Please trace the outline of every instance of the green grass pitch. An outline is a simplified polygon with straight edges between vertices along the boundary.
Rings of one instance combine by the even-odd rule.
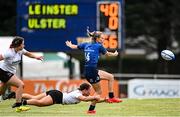
[[[158,116],[165,117],[163,116],[169,117],[176,116],[180,116],[180,98],[173,99],[167,98],[169,99],[123,99],[123,103],[108,104],[110,103],[101,103],[97,104],[96,108],[96,112],[97,111],[95,115],[90,115],[86,114],[86,112],[89,106],[90,102],[81,102],[80,104],[70,105],[55,105],[44,107],[40,107],[30,106],[31,108],[32,109],[24,112],[15,112],[15,109],[12,109],[11,106],[14,102],[16,100],[11,100],[1,101],[0,104],[0,117],[7,116],[20,117],[18,116],[27,117],[64,117],[75,116],[79,117],[83,116],[104,117],[113,117],[122,116],[120,117],[127,116],[147,116],[160,117]]]

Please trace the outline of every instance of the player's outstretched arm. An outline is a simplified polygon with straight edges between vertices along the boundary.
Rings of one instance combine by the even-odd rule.
[[[95,102],[98,103],[106,102],[106,99],[104,98],[100,98],[100,100],[98,101]]]
[[[96,95],[98,96],[79,96],[78,98],[82,101],[99,101],[100,100],[100,96]]]
[[[29,57],[31,58],[35,58],[35,59],[43,61],[41,60],[43,60],[43,56],[39,56],[35,55],[34,54],[30,52],[26,52],[24,55]]]
[[[115,52],[111,52],[107,51],[105,55],[110,56],[117,56],[118,54],[117,49]]]
[[[72,49],[77,49],[77,45],[70,43],[72,42],[67,40],[65,43],[66,43],[66,46],[70,47]]]

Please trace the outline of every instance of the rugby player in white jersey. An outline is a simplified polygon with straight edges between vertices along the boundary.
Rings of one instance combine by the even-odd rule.
[[[68,93],[65,93],[58,90],[51,90],[44,93],[42,93],[38,95],[34,96],[29,94],[24,94],[22,95],[24,99],[28,99],[27,100],[23,100],[22,103],[24,105],[33,105],[41,107],[46,106],[52,105],[55,104],[64,104],[62,105],[75,104],[80,103],[82,101],[91,101],[96,100],[98,102],[102,102],[106,100],[104,99],[100,99],[100,96],[98,95],[94,96],[90,96],[91,87],[90,84],[86,83],[82,83],[78,89]]]
[[[0,90],[0,95],[4,94],[8,86],[13,86],[17,87],[16,93],[16,103],[13,104],[11,108],[20,107],[22,103],[21,102],[22,96],[24,85],[23,81],[22,81],[15,75],[16,73],[16,67],[21,61],[22,55],[29,56],[27,57],[33,58],[39,60],[43,60],[43,56],[37,56],[30,52],[29,52],[23,48],[26,46],[24,44],[24,38],[16,36],[13,40],[10,46],[10,48],[3,53],[0,53],[0,61],[3,60],[4,60],[0,65],[0,79],[1,83]]]

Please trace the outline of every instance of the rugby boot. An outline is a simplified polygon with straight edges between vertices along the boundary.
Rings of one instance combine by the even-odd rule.
[[[122,102],[122,100],[118,98],[114,98],[116,97],[112,98],[106,99],[106,102],[111,103],[118,103]]]

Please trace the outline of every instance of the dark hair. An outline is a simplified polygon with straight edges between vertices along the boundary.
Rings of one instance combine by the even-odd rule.
[[[18,47],[23,43],[24,39],[25,38],[17,36],[15,37],[14,38],[10,46],[10,48],[14,48]]]
[[[99,39],[102,33],[98,31],[89,32],[91,31],[89,31],[89,27],[87,27],[87,35],[93,39],[95,41],[98,37]]]
[[[86,83],[82,83],[78,89],[81,91],[85,89],[87,90],[91,87],[90,84]]]

